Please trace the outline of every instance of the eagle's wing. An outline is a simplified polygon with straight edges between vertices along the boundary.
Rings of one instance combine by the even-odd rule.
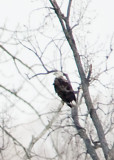
[[[66,79],[61,78],[60,80],[59,78],[59,83],[60,85],[59,86],[63,88],[61,89],[65,88],[63,89],[67,91],[66,92],[70,91],[71,92],[72,91],[73,92],[72,86],[70,84]]]
[[[71,107],[70,102],[74,101],[72,100],[76,101],[76,98],[73,90],[71,85],[66,79],[62,78],[55,78],[54,84],[55,90],[59,97]]]

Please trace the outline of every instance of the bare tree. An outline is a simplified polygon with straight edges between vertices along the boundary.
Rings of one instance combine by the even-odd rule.
[[[49,0],[48,2],[42,1],[43,7],[33,10],[30,15],[37,11],[39,20],[38,27],[34,29],[30,26],[30,28],[26,27],[22,30],[11,31],[4,27],[0,28],[2,33],[9,33],[11,38],[5,42],[1,40],[0,49],[3,60],[1,61],[1,65],[5,64],[4,68],[4,72],[1,72],[4,81],[0,83],[2,105],[5,106],[0,112],[0,120],[1,118],[0,131],[1,139],[0,154],[1,158],[6,160],[13,159],[35,160],[39,159],[88,159],[99,160],[103,159],[110,160],[114,160],[114,143],[112,140],[114,131],[113,127],[114,121],[114,109],[113,82],[107,83],[103,81],[107,76],[112,74],[114,66],[108,66],[108,62],[113,52],[113,36],[110,40],[108,51],[104,53],[104,57],[101,61],[100,66],[96,61],[98,52],[102,52],[102,48],[99,50],[90,49],[84,42],[80,40],[78,36],[82,32],[76,30],[84,20],[85,24],[90,23],[85,16],[89,3],[89,1],[79,5],[80,3],[70,0],[68,2],[64,1]],[[58,70],[62,71],[71,84],[77,97],[77,104],[72,106],[72,108],[69,107],[60,100],[54,92],[53,85],[54,76],[52,74]],[[5,122],[6,112],[9,119]],[[11,152],[10,157],[6,156]],[[77,8],[82,5],[81,9]],[[95,63],[91,64],[93,60]],[[4,112],[5,116],[2,116]]]
[[[107,141],[105,137],[105,134],[102,125],[94,107],[90,94],[89,89],[89,80],[90,74],[88,74],[88,77],[86,77],[82,64],[80,57],[80,53],[78,51],[76,43],[73,35],[72,28],[70,25],[70,21],[69,20],[70,16],[70,12],[71,8],[72,0],[69,1],[67,9],[67,15],[65,16],[62,12],[60,8],[55,0],[50,0],[50,4],[51,3],[56,14],[59,20],[64,33],[68,43],[69,43],[69,47],[70,46],[73,53],[74,59],[80,76],[83,93],[84,99],[85,99],[85,103],[88,109],[88,111],[92,120],[94,125],[97,132],[97,135],[99,139],[99,143],[101,144],[101,147],[103,151],[105,159],[108,159],[109,155],[109,149]],[[83,131],[79,131],[79,134],[81,138],[83,138],[84,141],[88,152],[90,154],[91,158],[95,160],[99,159],[99,158],[96,152],[94,147],[91,144],[90,140],[87,135],[85,130],[81,129]],[[78,129],[77,124],[77,119],[78,115],[77,110],[77,105],[76,107],[72,107],[72,117],[74,121],[74,123],[77,129]],[[114,158],[113,156],[109,158],[112,159]],[[90,68],[90,72],[91,74],[91,70]]]

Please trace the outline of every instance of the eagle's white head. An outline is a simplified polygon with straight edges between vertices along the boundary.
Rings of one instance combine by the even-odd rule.
[[[63,73],[59,71],[58,71],[53,74],[57,77],[55,78],[63,77]]]

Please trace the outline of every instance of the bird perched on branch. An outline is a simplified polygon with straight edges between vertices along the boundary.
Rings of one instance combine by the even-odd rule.
[[[54,85],[53,83],[55,90],[55,91],[58,95],[63,101],[64,102],[69,106],[72,108],[72,103],[74,100],[76,104],[76,99],[75,94],[72,87],[70,83],[66,78],[65,80],[63,73],[58,71],[59,72],[55,72],[54,74],[56,77],[54,81]]]

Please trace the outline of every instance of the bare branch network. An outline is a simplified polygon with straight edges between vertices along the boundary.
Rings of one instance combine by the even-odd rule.
[[[61,160],[66,159],[71,160],[114,160],[114,141],[113,137],[114,131],[114,80],[113,76],[114,65],[110,63],[113,58],[114,35],[113,37],[112,35],[109,42],[103,46],[96,43],[92,44],[86,37],[89,29],[88,25],[94,18],[87,13],[90,1],[57,0],[41,1],[31,2],[35,7],[31,8],[29,15],[29,23],[21,26],[21,22],[13,32],[13,29],[8,29],[7,25],[0,26],[0,42],[1,64],[0,100],[1,104],[0,115],[0,159],[7,160],[33,160],[44,159]],[[36,2],[38,7],[36,10]]]

